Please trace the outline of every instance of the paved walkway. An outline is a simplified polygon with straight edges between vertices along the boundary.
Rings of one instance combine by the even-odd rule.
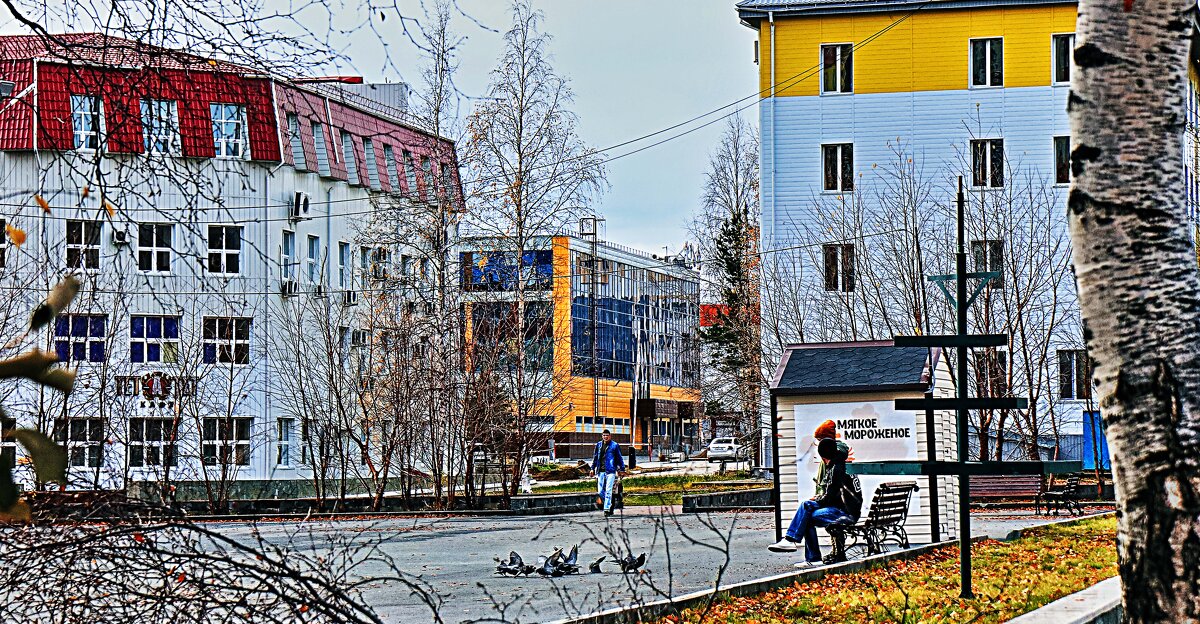
[[[365,588],[365,599],[388,623],[433,622],[431,601],[445,622],[476,621],[539,622],[711,588],[720,573],[722,584],[749,580],[792,570],[796,555],[769,553],[765,547],[775,540],[771,513],[683,515],[675,508],[640,508],[631,508],[609,519],[595,513],[545,517],[438,518],[295,523],[262,523],[257,527],[265,540],[294,549],[328,549],[333,536],[355,535],[373,541],[406,572],[418,577],[429,596],[423,597],[394,582]],[[601,555],[649,553],[644,575],[621,575],[615,565],[603,564],[604,574],[558,578],[508,578],[493,576],[493,556],[506,557],[509,550],[516,550],[531,564],[557,547],[567,548],[580,542],[580,560],[583,565]],[[1013,529],[1049,522],[1056,518],[1034,516],[1029,512],[1008,512],[1001,514],[974,514],[974,534],[1004,537]],[[248,538],[253,528],[245,524],[227,524],[222,529],[231,536]],[[362,575],[383,573],[382,567],[359,569]]]

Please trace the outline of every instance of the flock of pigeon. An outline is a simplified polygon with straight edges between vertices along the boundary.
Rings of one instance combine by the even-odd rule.
[[[557,548],[549,557],[539,555],[536,566],[526,564],[517,552],[511,550],[507,562],[497,557],[492,558],[497,562],[496,574],[503,576],[527,576],[533,573],[548,577],[561,577],[579,572],[578,555],[579,545],[574,545],[568,554],[564,554],[561,548]],[[646,558],[645,552],[636,557],[631,554],[623,558],[615,560],[623,573],[627,574],[636,571],[644,565]],[[602,556],[588,565],[589,573],[595,574],[602,573],[600,566],[607,556]]]

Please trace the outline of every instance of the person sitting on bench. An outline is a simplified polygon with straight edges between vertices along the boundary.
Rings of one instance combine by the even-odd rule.
[[[797,511],[783,539],[767,548],[774,552],[795,552],[802,537],[805,543],[805,562],[798,563],[798,567],[822,562],[816,529],[834,524],[854,524],[860,516],[863,498],[860,485],[856,475],[846,475],[845,464],[847,453],[839,448],[833,439],[826,438],[821,440],[818,446],[818,453],[827,469],[824,472],[824,481],[818,489],[823,493],[822,498],[805,501]],[[834,552],[832,560],[844,559],[844,553]]]

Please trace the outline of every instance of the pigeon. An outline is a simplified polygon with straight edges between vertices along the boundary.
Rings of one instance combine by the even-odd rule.
[[[496,557],[492,558],[498,563],[495,573],[506,576],[516,576],[522,573],[524,568],[532,566],[526,566],[517,552],[510,551],[508,561],[503,561]]]
[[[534,571],[541,576],[554,576],[554,574],[556,569],[553,563],[553,560],[559,551],[556,551],[555,555],[548,558],[544,556],[538,556],[538,564]]]
[[[623,573],[629,573],[635,571],[644,565],[646,558],[646,553],[641,553],[636,559],[631,554],[617,562]]]
[[[577,573],[579,569],[578,560],[578,544],[573,546],[568,556],[564,559],[560,559],[560,561],[556,567],[561,570],[565,574],[572,574]]]
[[[597,574],[602,573],[600,568],[600,564],[606,559],[606,556],[601,556],[596,560],[589,565],[589,572],[593,574]]]

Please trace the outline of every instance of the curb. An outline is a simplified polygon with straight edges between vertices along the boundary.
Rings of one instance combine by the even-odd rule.
[[[1119,575],[1102,581],[1090,587],[1059,599],[1044,606],[1010,620],[1008,624],[1120,624],[1123,613],[1121,588]]]
[[[825,567],[776,575],[627,607],[616,607],[584,615],[551,621],[549,624],[632,624],[646,620],[659,618],[727,597],[744,597],[786,587],[798,582],[803,583],[819,580],[829,575],[855,573],[887,562],[907,560],[950,546],[958,545],[958,540],[949,540]],[[1011,531],[1000,541],[1010,541],[1024,536],[1027,531],[1049,526],[1071,525],[1082,521],[1112,515],[1116,512],[1109,512],[1081,516]],[[972,538],[973,543],[989,539],[983,536]]]

